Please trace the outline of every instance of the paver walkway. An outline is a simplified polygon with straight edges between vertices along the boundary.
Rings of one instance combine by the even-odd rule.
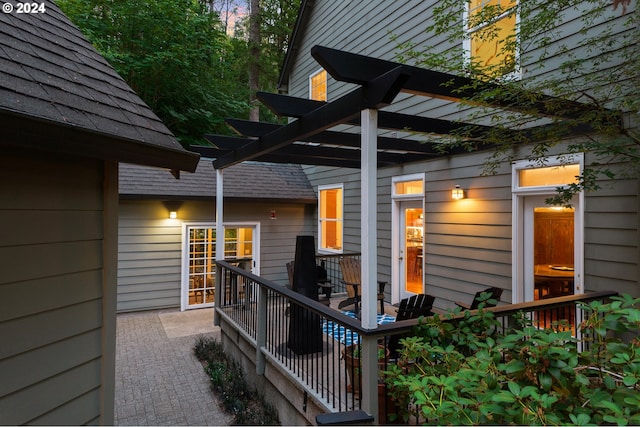
[[[212,308],[182,312],[171,310],[121,314],[117,318],[115,405],[115,425],[230,425],[232,418],[222,410],[220,404],[209,388],[209,382],[201,364],[193,354],[193,347],[198,335],[220,337],[220,330],[212,324]]]

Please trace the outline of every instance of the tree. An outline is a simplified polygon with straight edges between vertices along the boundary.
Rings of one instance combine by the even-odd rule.
[[[575,193],[599,189],[603,179],[637,177],[640,164],[640,136],[638,128],[640,70],[638,14],[630,0],[560,0],[494,1],[484,2],[480,9],[468,9],[480,2],[465,0],[441,0],[434,7],[434,18],[425,30],[432,35],[426,48],[410,43],[399,46],[400,60],[409,61],[423,67],[476,78],[473,87],[478,92],[472,97],[462,97],[465,123],[489,124],[494,128],[480,141],[464,138],[470,129],[462,129],[456,138],[441,143],[443,150],[461,146],[471,150],[486,144],[496,147],[485,165],[485,173],[493,173],[501,163],[511,160],[514,145],[528,146],[530,159],[540,162],[560,143],[566,144],[565,153],[588,153],[590,160],[576,184],[558,189],[557,196],[547,202],[567,205]],[[556,117],[568,111],[561,111],[562,103],[545,103],[542,119],[526,109],[543,94],[579,102],[583,107],[571,112],[571,120],[562,123]],[[518,113],[498,112],[490,106],[495,99],[507,99]],[[512,19],[514,31],[504,31],[497,22],[506,17]],[[589,129],[593,132],[571,137],[574,129]],[[513,129],[530,129],[530,133],[520,133],[518,139],[514,140]],[[469,45],[474,47],[472,54],[467,54]]]
[[[248,107],[242,96],[246,91],[242,84],[243,79],[233,73],[240,71],[229,62],[238,60],[234,55],[235,46],[224,32],[217,14],[208,12],[205,6],[194,0],[59,0],[59,4],[62,9],[90,40],[107,60],[161,119],[183,144],[202,143],[202,135],[206,133],[228,133],[224,117],[245,115]]]
[[[254,28],[254,39],[259,40],[257,44],[248,43],[255,49],[247,58],[247,69],[252,64],[257,72],[253,86],[257,90],[275,93],[280,70],[289,45],[290,39],[300,6],[301,0],[260,0],[257,8],[251,7],[255,11],[259,11],[259,18],[253,22],[259,22],[259,32]],[[276,117],[265,109],[258,109],[257,104],[251,103],[256,106],[256,113],[262,121],[277,121]],[[248,28],[251,24],[251,18],[243,20],[237,35],[240,39],[248,32]]]
[[[261,22],[260,0],[251,0],[250,5],[249,34],[249,78],[250,102],[251,106],[250,115],[250,120],[255,121],[259,121],[259,107],[257,103],[256,93],[259,89],[260,85],[260,77],[259,64],[260,60]]]

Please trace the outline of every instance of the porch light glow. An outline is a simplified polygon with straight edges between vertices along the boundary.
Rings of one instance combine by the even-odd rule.
[[[166,200],[168,201],[163,201],[163,203],[168,212],[169,218],[172,219],[176,219],[177,217],[177,213],[181,206],[183,202],[178,200]]]
[[[464,190],[460,188],[460,185],[455,185],[455,187],[452,191],[452,199],[457,200],[463,199],[464,197]]]

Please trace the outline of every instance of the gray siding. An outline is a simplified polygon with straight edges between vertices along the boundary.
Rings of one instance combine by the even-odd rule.
[[[79,425],[99,423],[101,415],[101,389],[103,318],[103,165],[99,162],[70,158],[60,159],[50,155],[44,158],[14,154],[5,148],[0,163],[0,236],[0,342],[0,423],[13,425],[26,423]]]
[[[584,250],[585,268],[585,286],[587,290],[599,290],[612,289],[637,296],[640,294],[640,183],[637,179],[621,179],[600,182],[601,189],[588,195],[586,199],[585,226],[585,246]]]
[[[141,201],[121,200],[120,205],[118,272],[118,312],[154,309],[180,306],[182,249],[182,222],[215,222],[215,203],[187,201],[178,210],[179,220],[168,220],[166,207],[159,201]],[[233,202],[226,200],[224,214],[225,222],[261,222],[260,248],[261,276],[285,285],[287,280],[285,264],[295,256],[295,235],[314,233],[310,221],[309,205],[300,204]],[[277,211],[277,220],[270,220],[270,212],[273,208]]]
[[[426,172],[425,193],[425,291],[437,297],[437,305],[442,308],[452,306],[455,301],[467,301],[478,290],[494,285],[505,290],[501,300],[511,302],[512,276],[512,211],[511,171],[509,166],[502,167],[495,176],[482,176],[482,164],[487,154],[476,153],[378,170],[378,270],[381,279],[390,281],[391,217],[391,177],[421,172]],[[602,189],[585,196],[584,253],[585,275],[584,284],[587,291],[614,290],[640,297],[640,253],[639,212],[640,194],[638,180],[620,180],[613,182],[601,182]],[[306,171],[313,186],[343,183],[345,188],[345,252],[360,251],[360,178],[358,170],[308,167]],[[451,202],[451,190],[456,183],[466,190],[467,201]]]
[[[436,296],[438,307],[451,306],[455,300],[469,300],[472,294],[485,287],[496,286],[506,289],[501,300],[511,302],[512,223],[511,169],[507,164],[493,176],[482,176],[482,165],[487,154],[477,153],[378,170],[378,269],[380,278],[390,280],[391,220],[391,177],[419,172],[426,173],[425,198],[425,291]],[[371,2],[346,0],[341,2],[315,1],[306,28],[297,42],[299,47],[289,77],[289,95],[308,98],[308,76],[320,67],[310,55],[311,46],[320,45],[389,60],[395,60],[399,43],[410,41],[417,46],[434,46],[442,52],[452,47],[445,34],[425,34],[424,23],[430,16],[436,2],[427,2],[386,0]],[[638,212],[640,203],[638,180],[619,180],[613,188],[603,181],[603,190],[586,195],[584,234],[585,286],[587,290],[615,290],[640,296],[640,241]],[[359,170],[307,166],[305,170],[313,186],[343,183],[345,188],[344,237],[346,252],[360,251],[360,179]],[[402,95],[387,110],[449,119],[460,117],[460,110],[449,102]],[[576,33],[579,23],[579,12],[571,12],[558,30],[558,44],[567,45],[577,57],[587,55],[588,46],[580,46],[584,36]],[[541,70],[530,59],[521,65],[527,79],[546,79],[557,73],[557,65],[563,58],[551,55]],[[353,89],[353,85],[339,83],[328,77],[328,97],[331,101]],[[473,203],[451,203],[450,192],[456,183],[462,186]],[[600,25],[605,22],[621,23],[625,18],[619,8],[602,19]],[[598,67],[615,67],[615,62],[607,61]],[[620,25],[616,31],[622,36],[629,32]],[[526,158],[524,153],[515,153],[515,158]],[[391,41],[391,34],[397,35],[397,41]],[[601,31],[601,27],[595,26],[593,32]]]

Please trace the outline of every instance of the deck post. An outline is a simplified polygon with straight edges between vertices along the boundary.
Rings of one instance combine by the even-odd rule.
[[[262,349],[266,346],[267,324],[267,312],[268,290],[265,286],[259,286],[257,329],[256,334],[256,373],[259,375],[264,375],[266,359]]]
[[[362,252],[361,266],[362,270],[361,275],[362,284],[361,289],[361,326],[366,329],[377,329],[377,323],[377,129],[378,111],[374,109],[366,109],[361,111],[361,244]],[[377,419],[378,409],[377,386],[377,339],[372,337],[363,337],[362,342],[363,349],[362,366],[362,408]]]

